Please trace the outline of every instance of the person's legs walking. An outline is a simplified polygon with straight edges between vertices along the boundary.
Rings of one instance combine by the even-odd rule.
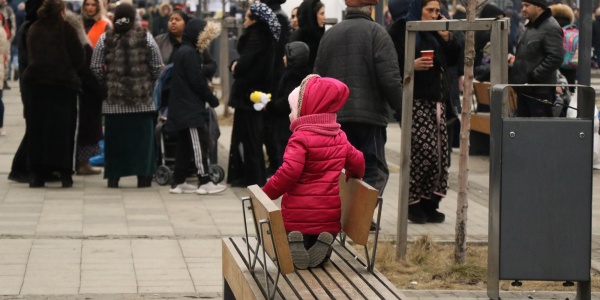
[[[169,192],[174,194],[189,193],[194,193],[197,188],[193,185],[185,182],[190,160],[192,157],[192,147],[189,127],[176,132],[177,141],[175,155],[173,182]]]
[[[225,190],[227,186],[213,183],[210,178],[208,162],[208,157],[209,153],[208,151],[210,143],[210,137],[208,133],[207,127],[201,127],[197,128],[190,128],[191,143],[193,151],[194,159],[197,168],[198,184],[197,194],[213,194],[221,192]]]

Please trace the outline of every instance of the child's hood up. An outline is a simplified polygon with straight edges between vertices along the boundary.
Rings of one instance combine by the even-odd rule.
[[[335,113],[345,105],[349,95],[349,89],[345,84],[338,80],[333,78],[323,77],[316,75],[310,75],[304,79],[300,87],[298,108],[299,106],[299,116],[305,116],[313,114]]]

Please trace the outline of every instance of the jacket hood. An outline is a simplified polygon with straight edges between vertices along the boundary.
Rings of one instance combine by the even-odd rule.
[[[43,0],[27,0],[25,5],[26,17],[25,15],[26,20],[33,21],[38,20],[37,11],[39,9],[43,2]]]
[[[185,26],[182,39],[182,43],[186,43],[196,47],[197,43],[198,43],[198,39],[201,33],[207,25],[206,21],[197,19],[192,19],[186,23]]]
[[[560,4],[556,4],[549,6],[549,7],[552,13],[552,15],[558,22],[561,27],[563,27],[572,24],[574,21],[574,15],[573,11],[568,5]]]
[[[98,9],[97,13],[94,15],[88,15],[85,13],[85,9],[83,8],[85,1],[83,1],[81,9],[81,14],[84,18],[93,19],[96,21],[100,20],[106,13],[106,11],[102,0],[90,0],[96,2]]]
[[[316,114],[334,114],[343,107],[347,100],[349,95],[349,90],[347,86],[337,79],[326,77],[321,77],[312,73],[304,79],[300,87],[298,104],[299,108],[299,116],[306,116]]]
[[[410,3],[410,0],[392,0],[388,1],[388,9],[392,17],[393,21],[396,21],[406,14],[407,11]]]
[[[65,17],[65,21],[69,24],[76,30],[80,43],[85,46],[86,44],[91,46],[91,43],[87,36],[83,27],[82,18],[80,15],[76,14],[69,10],[67,10],[66,13]]]
[[[292,42],[285,45],[285,53],[287,60],[287,64],[288,68],[299,67],[307,65],[309,61],[310,50],[307,44],[303,42],[295,41],[297,42]]]
[[[211,21],[209,21],[204,28],[204,30],[199,33],[196,44],[196,48],[198,52],[202,53],[209,47],[211,43],[221,32],[221,28],[219,24]]]
[[[173,10],[173,8],[169,2],[163,2],[159,5],[159,9],[158,11],[160,15],[164,17],[170,15]],[[164,13],[163,12],[163,8],[166,7],[168,8],[168,12]]]
[[[320,8],[324,6],[320,0],[304,0],[298,9],[297,16],[298,20],[299,28],[303,30],[314,34],[318,34],[322,35],[324,32],[324,28],[319,28],[317,20],[317,13]]]
[[[505,15],[504,11],[492,4],[486,4],[482,9],[479,16],[481,18],[496,18],[500,15]]]
[[[38,18],[40,19],[51,18],[55,18],[59,17],[62,11],[64,11],[65,6],[63,1],[61,0],[44,0],[42,4],[37,11]]]

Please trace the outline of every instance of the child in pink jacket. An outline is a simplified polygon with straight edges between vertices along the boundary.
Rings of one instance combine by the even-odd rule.
[[[317,75],[309,75],[289,96],[291,111],[290,117],[292,134],[285,150],[283,164],[264,186],[263,191],[272,199],[276,199],[283,195],[281,206],[284,223],[288,236],[293,261],[298,270],[317,266],[327,259],[335,235],[341,230],[341,202],[338,182],[341,171],[345,168],[347,176],[360,178],[364,176],[365,166],[363,154],[351,145],[336,120],[336,112],[346,103],[349,93],[348,87],[344,83],[332,78],[322,78]]]

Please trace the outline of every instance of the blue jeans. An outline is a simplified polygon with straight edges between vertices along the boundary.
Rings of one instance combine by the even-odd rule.
[[[386,127],[362,123],[345,122],[341,124],[341,128],[346,134],[351,144],[363,153],[365,160],[365,174],[363,181],[367,183],[379,191],[382,196],[389,176],[389,171],[385,156],[385,146],[387,139]]]

